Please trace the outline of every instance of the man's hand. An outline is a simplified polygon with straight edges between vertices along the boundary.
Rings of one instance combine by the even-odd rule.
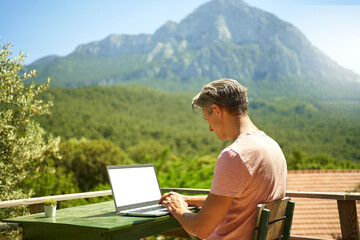
[[[168,209],[171,214],[176,215],[180,215],[185,212],[188,211],[188,205],[183,195],[174,192],[170,192],[163,195],[159,201],[159,204],[161,204]]]
[[[195,198],[195,202],[193,197],[181,195],[177,193],[172,192],[164,194],[158,202],[169,209],[169,210],[187,232],[193,235],[197,236],[202,239],[206,238],[210,235],[223,219],[227,213],[233,201],[233,197],[222,196],[213,194],[210,193],[207,197]],[[190,206],[194,204],[198,206],[203,206],[198,213],[190,212],[187,208],[188,202]]]

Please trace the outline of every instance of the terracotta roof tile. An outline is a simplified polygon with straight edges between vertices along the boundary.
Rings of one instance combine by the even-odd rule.
[[[341,237],[340,221],[338,213],[337,202],[336,200],[313,199],[299,198],[292,198],[295,203],[295,209],[291,235],[296,235],[313,237],[331,239],[335,239]],[[355,190],[360,185],[360,169],[356,170],[309,170],[289,171],[288,174],[287,191],[293,191],[322,192],[350,192]],[[358,219],[360,215],[360,204],[358,201],[357,205]]]

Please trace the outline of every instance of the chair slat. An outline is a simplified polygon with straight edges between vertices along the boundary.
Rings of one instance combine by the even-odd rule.
[[[263,209],[267,209],[270,210],[270,214],[269,221],[270,223],[282,218],[284,218],[286,215],[286,211],[287,205],[290,200],[289,196],[284,198],[270,203],[260,204],[258,205],[256,214],[255,218],[255,222],[254,224],[255,228],[259,227],[261,212]]]
[[[267,237],[266,238],[267,240],[278,239],[281,234],[283,231],[285,223],[285,219],[278,221],[271,224],[269,224]]]
[[[282,233],[285,225],[285,219],[282,219],[282,220],[274,222],[268,225],[267,233],[266,238],[267,240],[280,238],[279,237],[279,233]],[[259,229],[261,229],[261,227],[254,230],[253,233],[252,239],[258,239],[259,235]],[[261,240],[261,237],[260,238]]]

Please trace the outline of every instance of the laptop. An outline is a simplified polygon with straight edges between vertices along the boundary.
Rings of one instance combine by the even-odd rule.
[[[157,204],[162,195],[160,189],[155,169],[153,164],[142,164],[140,165],[111,165],[107,166],[107,170],[114,200],[116,212],[121,215],[140,216],[160,216],[168,214],[170,213],[164,206]]]

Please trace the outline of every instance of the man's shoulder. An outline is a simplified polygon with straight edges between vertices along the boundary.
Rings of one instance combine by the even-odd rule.
[[[240,134],[236,140],[230,145],[226,148],[223,150],[227,150],[238,151],[244,149],[252,149],[262,145],[264,141],[267,141],[272,138],[267,136],[264,132],[260,131],[258,132],[252,133],[248,133]]]
[[[273,151],[277,152],[281,150],[277,142],[263,132],[260,131],[253,134],[248,134],[240,135],[232,144],[227,147],[222,151],[222,155],[231,156],[237,155],[241,158],[246,160],[248,157],[253,158],[266,152]]]
[[[276,144],[277,146],[277,142],[262,131],[257,131],[259,132],[244,134],[240,135],[230,146],[236,149],[237,148],[253,148],[260,147],[265,145],[269,145]]]

